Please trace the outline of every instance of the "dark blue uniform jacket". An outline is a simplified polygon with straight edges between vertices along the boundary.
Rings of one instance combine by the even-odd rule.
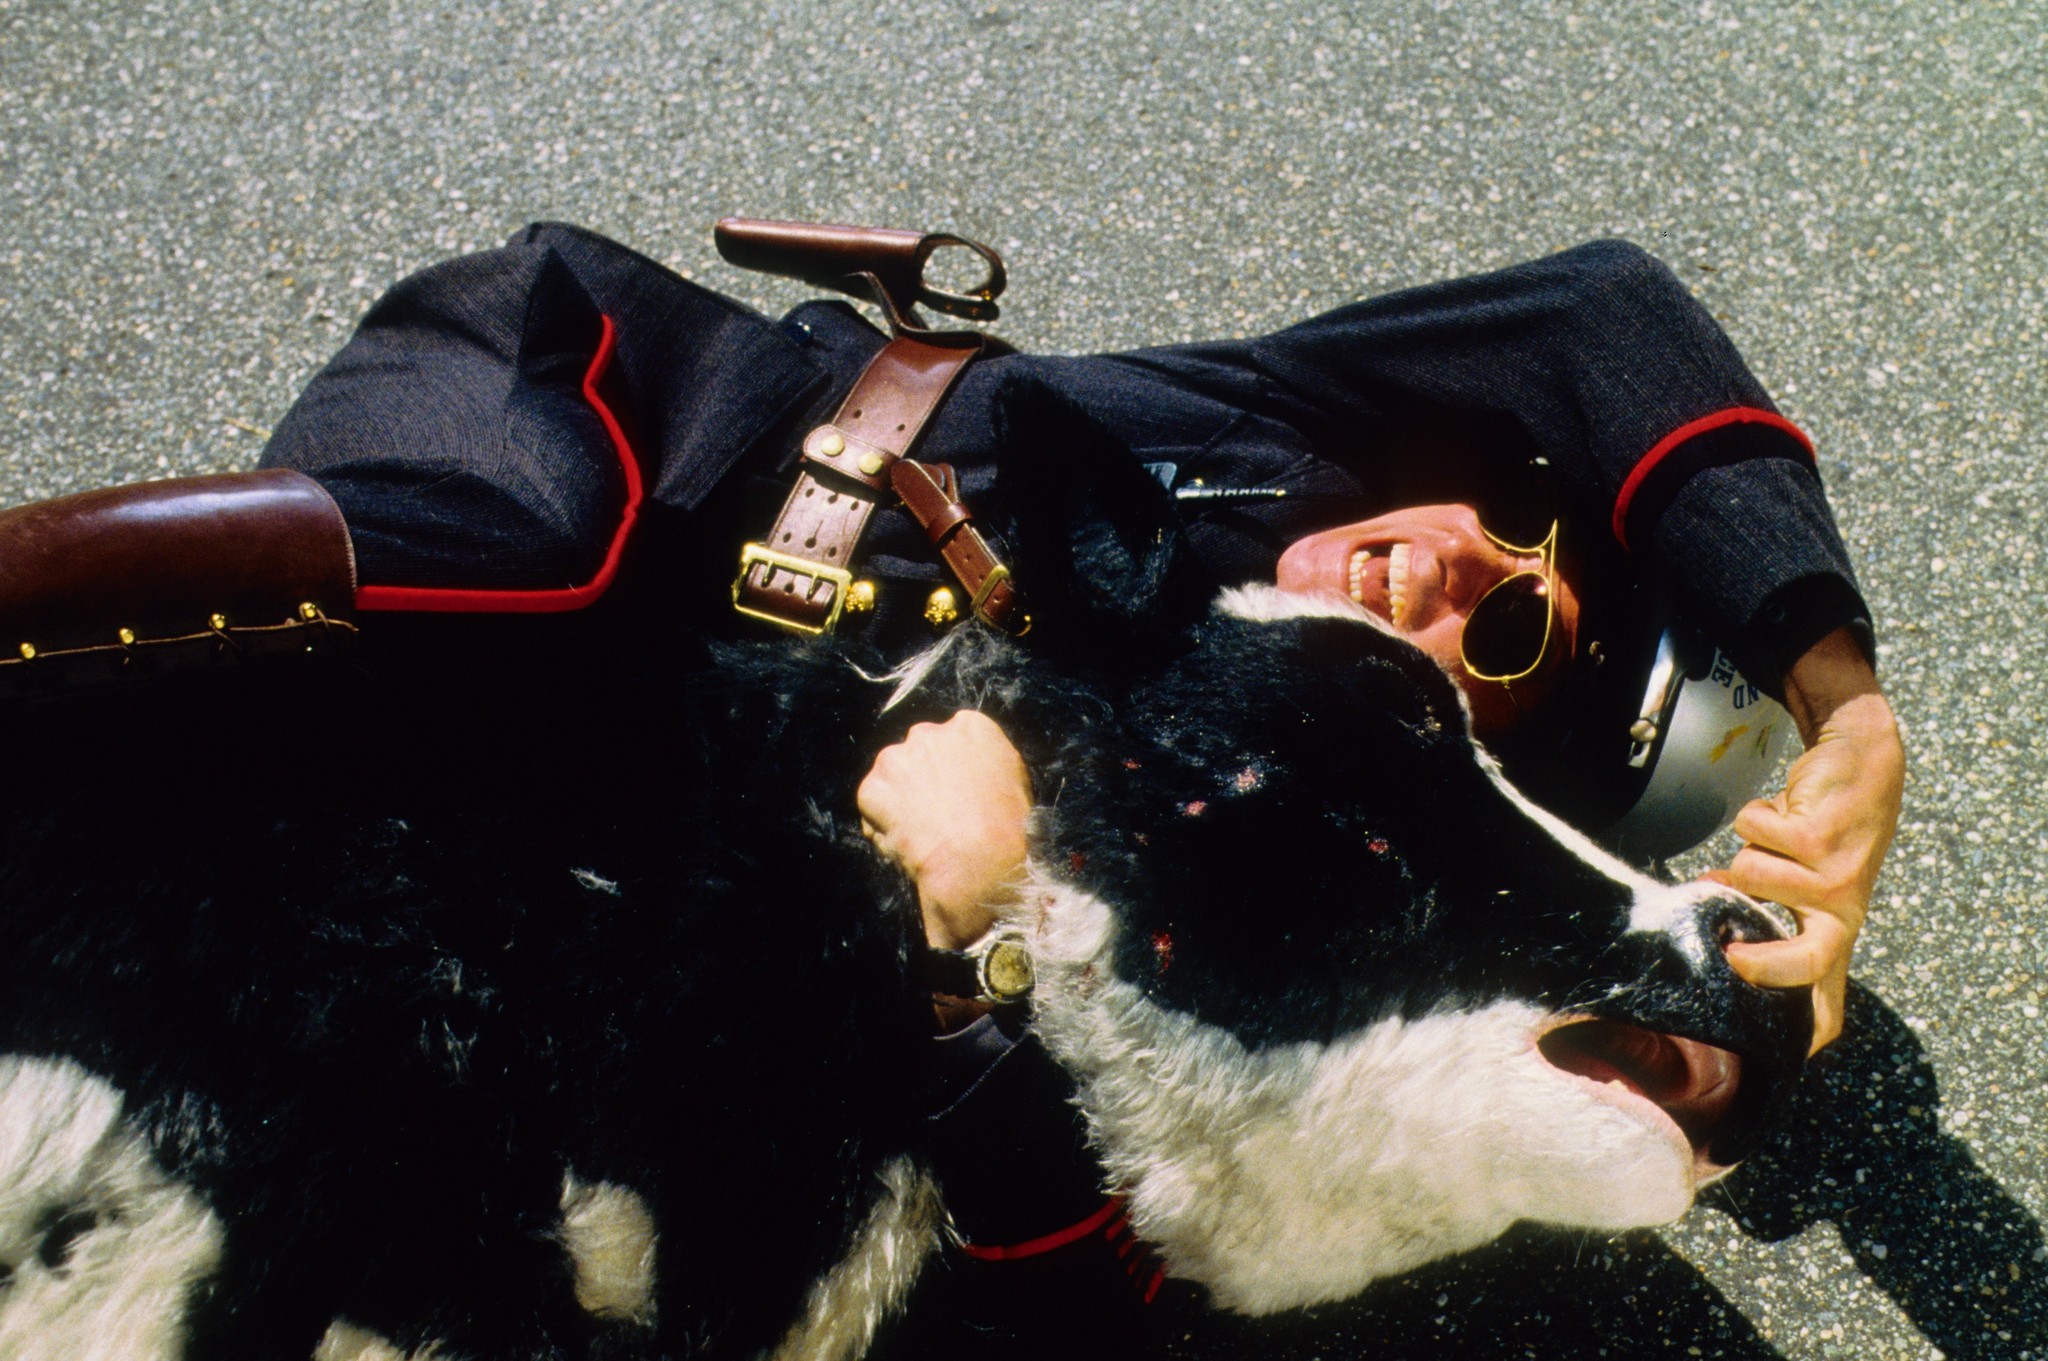
[[[1837,626],[1868,623],[1804,435],[1779,415],[1724,333],[1664,265],[1625,242],[1595,242],[1540,261],[1349,305],[1268,336],[1094,356],[1001,355],[976,362],[938,414],[916,456],[958,468],[967,505],[1010,542],[1025,587],[1056,634],[1064,601],[1139,613],[1200,608],[1218,586],[1265,577],[1292,538],[1422,499],[1485,498],[1489,469],[1547,459],[1563,510],[1562,552],[1584,580],[1624,574],[1662,579],[1680,609],[1769,691],[1806,647]],[[583,604],[606,589],[628,495],[620,443],[644,479],[646,501],[624,543],[633,572],[658,573],[674,606],[720,629],[740,543],[764,533],[786,491],[801,432],[828,416],[885,337],[845,302],[813,302],[774,322],[583,229],[540,224],[499,249],[433,266],[393,287],[277,428],[264,463],[305,469],[331,488],[350,522],[364,585],[440,588],[443,609],[560,608]],[[878,514],[865,544],[883,608],[866,629],[885,651],[903,654],[931,640],[920,616],[925,592],[946,579],[914,524],[893,508]],[[1289,498],[1251,503],[1171,499],[1165,489],[1191,485],[1288,490]]]

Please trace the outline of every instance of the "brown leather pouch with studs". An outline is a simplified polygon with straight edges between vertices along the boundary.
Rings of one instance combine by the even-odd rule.
[[[254,658],[339,648],[353,640],[354,562],[347,529],[336,503],[316,481],[292,470],[277,469],[179,479],[96,490],[0,511],[0,697],[20,697],[130,681],[171,669],[234,665]]]

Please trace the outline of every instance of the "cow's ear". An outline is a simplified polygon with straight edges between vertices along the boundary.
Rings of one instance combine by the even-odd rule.
[[[1163,642],[1202,617],[1215,588],[1188,551],[1179,516],[1169,492],[1120,439],[1071,399],[1031,377],[1011,376],[998,391],[993,407],[998,445],[999,530],[1014,555],[1016,575],[1030,603],[1036,644],[1042,649],[1131,650],[1153,640]]]

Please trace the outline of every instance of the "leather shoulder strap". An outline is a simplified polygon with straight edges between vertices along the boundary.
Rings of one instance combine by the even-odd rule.
[[[833,629],[849,601],[853,561],[863,532],[879,500],[893,493],[891,471],[913,446],[933,411],[981,348],[981,336],[963,332],[940,343],[928,338],[899,335],[874,356],[830,420],[806,434],[798,479],[764,541],[746,545],[732,593],[739,612],[803,632],[816,633]]]

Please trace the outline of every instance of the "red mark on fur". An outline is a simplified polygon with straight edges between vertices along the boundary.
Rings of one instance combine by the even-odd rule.
[[[1263,782],[1263,773],[1255,766],[1247,766],[1234,777],[1234,789],[1240,793],[1248,793],[1258,788]]]
[[[1162,930],[1151,933],[1150,944],[1158,960],[1161,973],[1167,971],[1171,966],[1173,955],[1173,940],[1170,933]]]
[[[1385,837],[1374,835],[1366,842],[1367,851],[1377,856],[1384,856],[1390,851],[1390,843]]]
[[[1150,842],[1149,834],[1142,831],[1133,831],[1131,835],[1134,842],[1141,847],[1145,846],[1149,846]]]
[[[1070,872],[1078,874],[1085,868],[1086,860],[1086,854],[1077,851],[1070,854],[1069,861]]]
[[[1183,815],[1189,817],[1199,817],[1206,810],[1207,804],[1205,800],[1193,800],[1180,805],[1180,810]]]
[[[1123,769],[1130,771],[1134,771],[1141,768],[1141,762],[1135,758],[1125,757],[1121,762]]]

